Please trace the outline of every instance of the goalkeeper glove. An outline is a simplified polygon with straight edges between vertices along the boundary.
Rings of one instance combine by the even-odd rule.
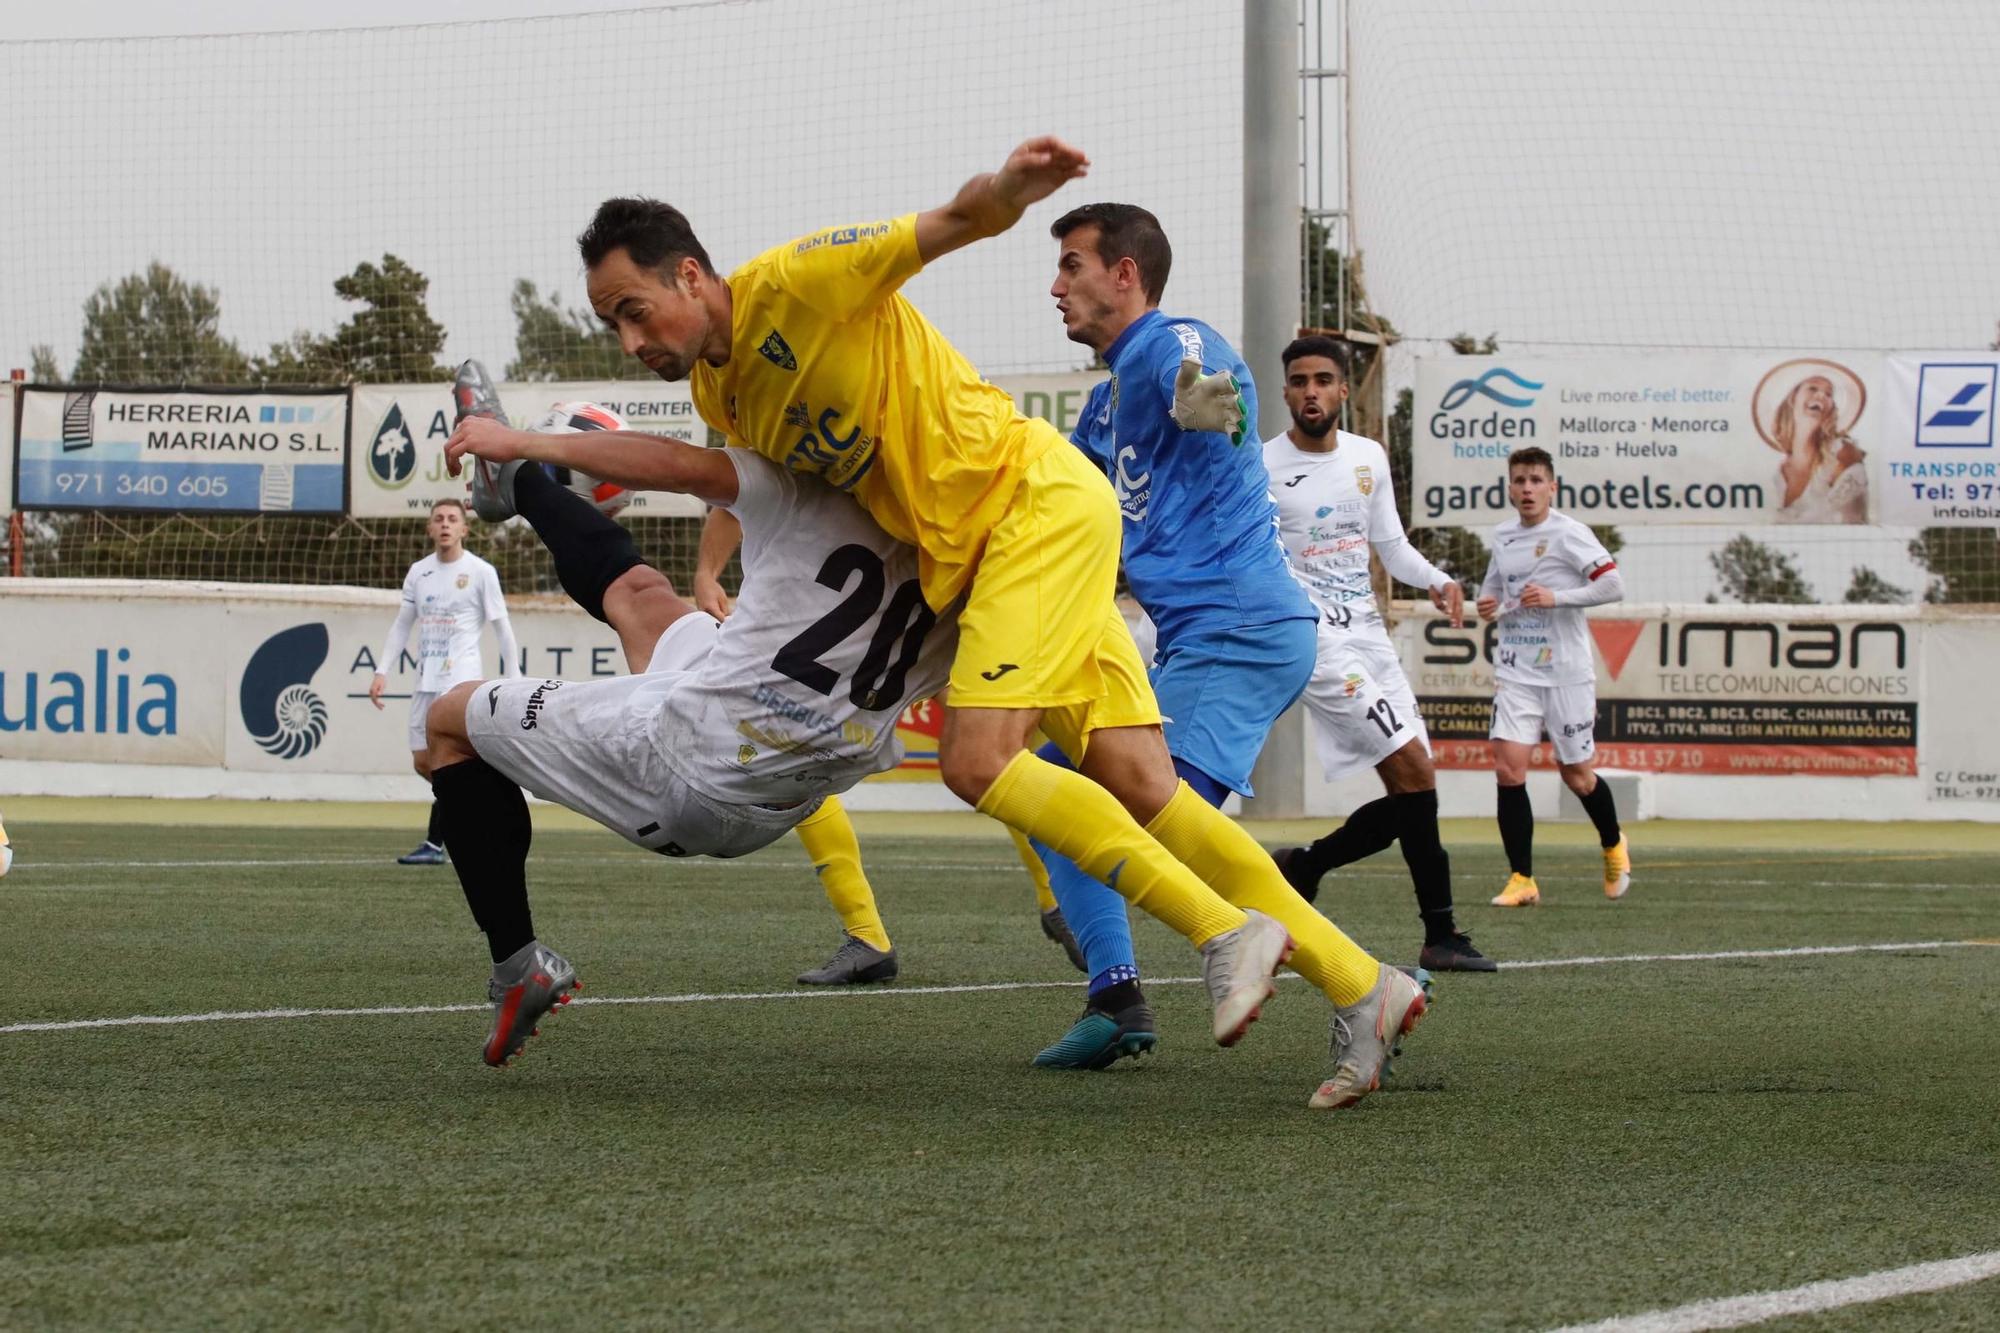
[[[1175,383],[1173,415],[1178,426],[1185,431],[1222,433],[1228,436],[1232,445],[1242,445],[1247,424],[1245,407],[1240,390],[1231,374],[1224,372],[1204,377],[1200,362],[1192,357],[1182,361]]]

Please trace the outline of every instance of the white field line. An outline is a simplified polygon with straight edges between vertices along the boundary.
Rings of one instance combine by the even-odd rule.
[[[2000,1276],[2000,1251],[1989,1252],[1881,1271],[1852,1278],[1817,1282],[1784,1290],[1705,1300],[1674,1308],[1567,1327],[1556,1333],[1684,1333],[1741,1327],[1777,1318],[1821,1312],[1914,1294],[1943,1290]]]
[[[439,1014],[486,1011],[487,1003],[361,1007],[291,1008],[28,1022],[0,1026],[0,1035],[162,1025],[331,1017],[360,1017]],[[1004,982],[955,986],[800,989],[771,992],[690,993],[626,997],[578,996],[572,1005],[648,1005],[882,998],[1075,988],[1075,980]],[[1501,963],[1502,971],[1562,967],[1824,956],[1917,951],[1978,947],[1992,942],[1975,940],[1933,941],[1802,947],[1697,953],[1596,956]],[[1149,986],[1201,985],[1199,977],[1148,977]]]
[[[389,858],[375,856],[340,858],[175,859],[148,860],[86,860],[15,864],[10,888],[48,888],[71,892],[156,887],[125,884],[64,886],[46,882],[71,870],[131,870],[212,868],[287,868],[388,866]],[[1666,883],[1694,877],[1703,885],[1730,887],[1798,887],[1895,891],[1991,890],[1997,886],[1985,880],[1900,882],[1860,879],[1788,879],[1713,877],[1690,868],[1688,875],[1661,876]],[[938,871],[1009,871],[1012,861],[925,861],[901,859],[893,855],[867,856],[866,865],[885,870]],[[773,871],[778,862],[743,859],[675,862],[676,870],[703,872]],[[1341,881],[1374,880],[1407,881],[1407,874],[1401,868],[1378,870],[1363,868],[1341,871],[1328,886],[1336,892]],[[637,856],[564,857],[550,866],[634,864]],[[785,861],[786,868],[804,866],[804,862]]]

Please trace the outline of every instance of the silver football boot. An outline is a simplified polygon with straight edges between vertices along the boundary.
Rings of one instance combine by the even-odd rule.
[[[1252,910],[1243,926],[1215,937],[1201,947],[1204,981],[1211,997],[1214,1040],[1227,1048],[1238,1042],[1276,991],[1271,976],[1293,954],[1293,942],[1284,926],[1270,916]]]
[[[529,1037],[536,1034],[538,1021],[552,1010],[568,1004],[581,987],[572,964],[552,950],[532,940],[494,967],[489,983],[489,997],[495,1004],[493,1023],[483,1051],[484,1062],[497,1068],[507,1065],[516,1057]]]
[[[1428,1008],[1427,992],[1419,981],[1401,969],[1380,964],[1376,985],[1355,1004],[1335,1010],[1331,1023],[1331,1048],[1335,1069],[1309,1099],[1313,1109],[1338,1109],[1353,1105],[1380,1086],[1392,1055],[1400,1050],[1401,1038],[1413,1030]]]
[[[470,492],[472,507],[481,519],[490,522],[502,521],[515,516],[512,484],[514,476],[525,460],[495,463],[473,456],[470,461]],[[486,417],[507,426],[511,424],[501,404],[496,386],[478,359],[468,359],[458,369],[453,382],[455,424],[469,417]]]

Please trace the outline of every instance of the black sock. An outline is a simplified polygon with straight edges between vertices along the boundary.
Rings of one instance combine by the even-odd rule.
[[[627,531],[576,493],[552,480],[538,465],[529,464],[517,470],[512,484],[516,511],[528,521],[552,556],[561,584],[572,600],[600,621],[604,620],[603,594],[617,578],[633,567],[644,563]]]
[[[427,844],[436,847],[443,847],[442,824],[439,805],[435,798],[430,809],[428,826],[425,838]]]
[[[1437,793],[1433,790],[1398,794],[1389,798],[1395,807],[1401,852],[1412,877],[1427,945],[1445,942],[1457,933],[1454,914],[1449,858],[1439,839]]]
[[[1512,786],[1498,785],[1498,823],[1511,872],[1532,879],[1532,850],[1534,819],[1525,784]]]
[[[1579,798],[1581,804],[1590,817],[1600,836],[1601,847],[1608,849],[1615,846],[1620,839],[1621,831],[1613,796],[1607,783],[1599,775],[1591,792]]]
[[[474,757],[433,771],[432,780],[444,841],[475,922],[486,935],[493,962],[499,963],[535,938],[525,879],[525,864],[532,837],[532,826],[522,789],[485,762]]]
[[[1110,985],[1090,996],[1088,1003],[1090,1008],[1109,1015],[1115,1015],[1126,1008],[1143,1001],[1143,994],[1139,983],[1134,979]]]
[[[1386,849],[1399,835],[1393,797],[1385,796],[1355,809],[1341,826],[1293,857],[1293,874],[1306,883],[1315,883],[1328,872]]]

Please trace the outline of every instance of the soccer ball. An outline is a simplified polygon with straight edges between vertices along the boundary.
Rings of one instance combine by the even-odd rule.
[[[618,414],[601,405],[587,402],[567,402],[552,405],[546,413],[528,428],[533,432],[558,434],[597,430],[624,430],[628,425]],[[633,496],[625,487],[612,483],[599,481],[573,469],[552,464],[543,464],[544,471],[555,481],[582,497],[607,517],[615,516],[629,505]]]

